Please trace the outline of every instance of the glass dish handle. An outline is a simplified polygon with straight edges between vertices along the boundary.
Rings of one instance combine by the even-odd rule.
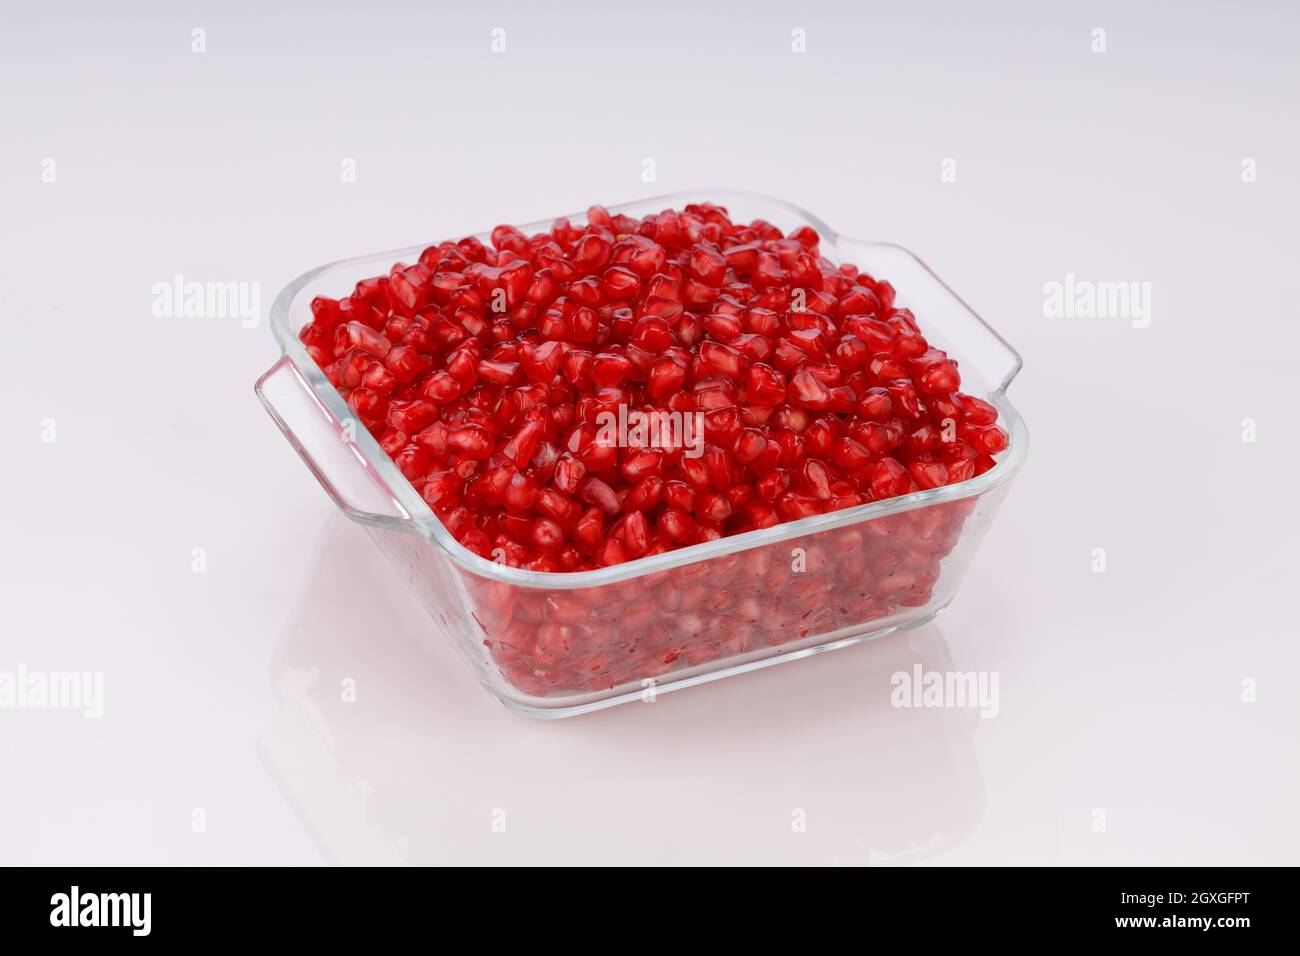
[[[284,356],[256,382],[255,391],[275,422],[340,510],[356,521],[390,528],[399,523],[409,521],[410,517],[386,489],[382,481],[369,467],[352,441],[352,435],[317,399],[310,386],[301,376],[288,356]],[[349,426],[355,429],[365,428],[358,421]]]

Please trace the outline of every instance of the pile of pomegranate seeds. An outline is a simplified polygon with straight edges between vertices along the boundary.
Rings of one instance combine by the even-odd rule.
[[[396,264],[387,275],[364,280],[344,299],[317,298],[300,337],[311,356],[456,539],[484,558],[535,571],[584,571],[838,509],[962,481],[989,470],[1008,441],[992,404],[961,393],[957,362],[928,344],[910,310],[897,307],[891,284],[821,257],[816,231],[803,226],[787,237],[767,221],[734,224],[721,206],[699,204],[638,219],[591,207],[584,227],[557,219],[549,232],[529,237],[509,225],[493,229],[490,249],[473,237],[428,248],[413,265]]]

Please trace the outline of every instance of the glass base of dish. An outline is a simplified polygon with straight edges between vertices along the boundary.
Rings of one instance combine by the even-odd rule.
[[[669,692],[709,683],[723,678],[759,670],[782,663],[804,659],[826,652],[853,646],[917,628],[931,621],[951,603],[947,601],[919,616],[881,626],[850,626],[815,637],[812,645],[782,651],[778,654],[740,662],[728,668],[693,674],[688,671],[674,673],[669,681],[661,684],[647,678],[646,686],[618,695],[565,706],[534,706],[506,696],[488,687],[500,704],[511,711],[527,717],[546,720],[572,717],[635,701],[652,702],[656,697]]]

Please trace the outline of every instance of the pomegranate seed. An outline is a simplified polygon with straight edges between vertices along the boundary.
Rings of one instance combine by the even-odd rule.
[[[803,370],[794,375],[790,382],[789,389],[789,400],[804,407],[815,410],[824,409],[830,405],[832,395],[823,382],[809,370]]]
[[[491,435],[483,426],[475,424],[466,424],[450,430],[447,435],[447,440],[449,449],[471,459],[486,459],[493,451],[493,440]]]
[[[621,384],[627,380],[633,369],[632,363],[623,355],[608,353],[602,353],[595,356],[591,365],[591,376],[598,385],[608,386]]]
[[[392,346],[388,339],[380,333],[358,321],[350,321],[338,328],[334,338],[334,356],[341,357],[353,350],[360,350],[380,359],[386,356]]]

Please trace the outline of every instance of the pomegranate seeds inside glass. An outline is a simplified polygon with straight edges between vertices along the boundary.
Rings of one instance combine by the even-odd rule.
[[[324,268],[297,281],[277,300],[272,324],[287,355],[258,385],[265,403],[341,508],[366,525],[485,684],[503,701],[530,714],[563,715],[638,697],[645,680],[662,690],[927,621],[951,600],[967,557],[1025,452],[1024,425],[1004,397],[1020,358],[909,252],[840,237],[812,216],[773,200],[737,195],[710,201],[685,196],[607,209],[404,251],[395,263],[374,256]]]

